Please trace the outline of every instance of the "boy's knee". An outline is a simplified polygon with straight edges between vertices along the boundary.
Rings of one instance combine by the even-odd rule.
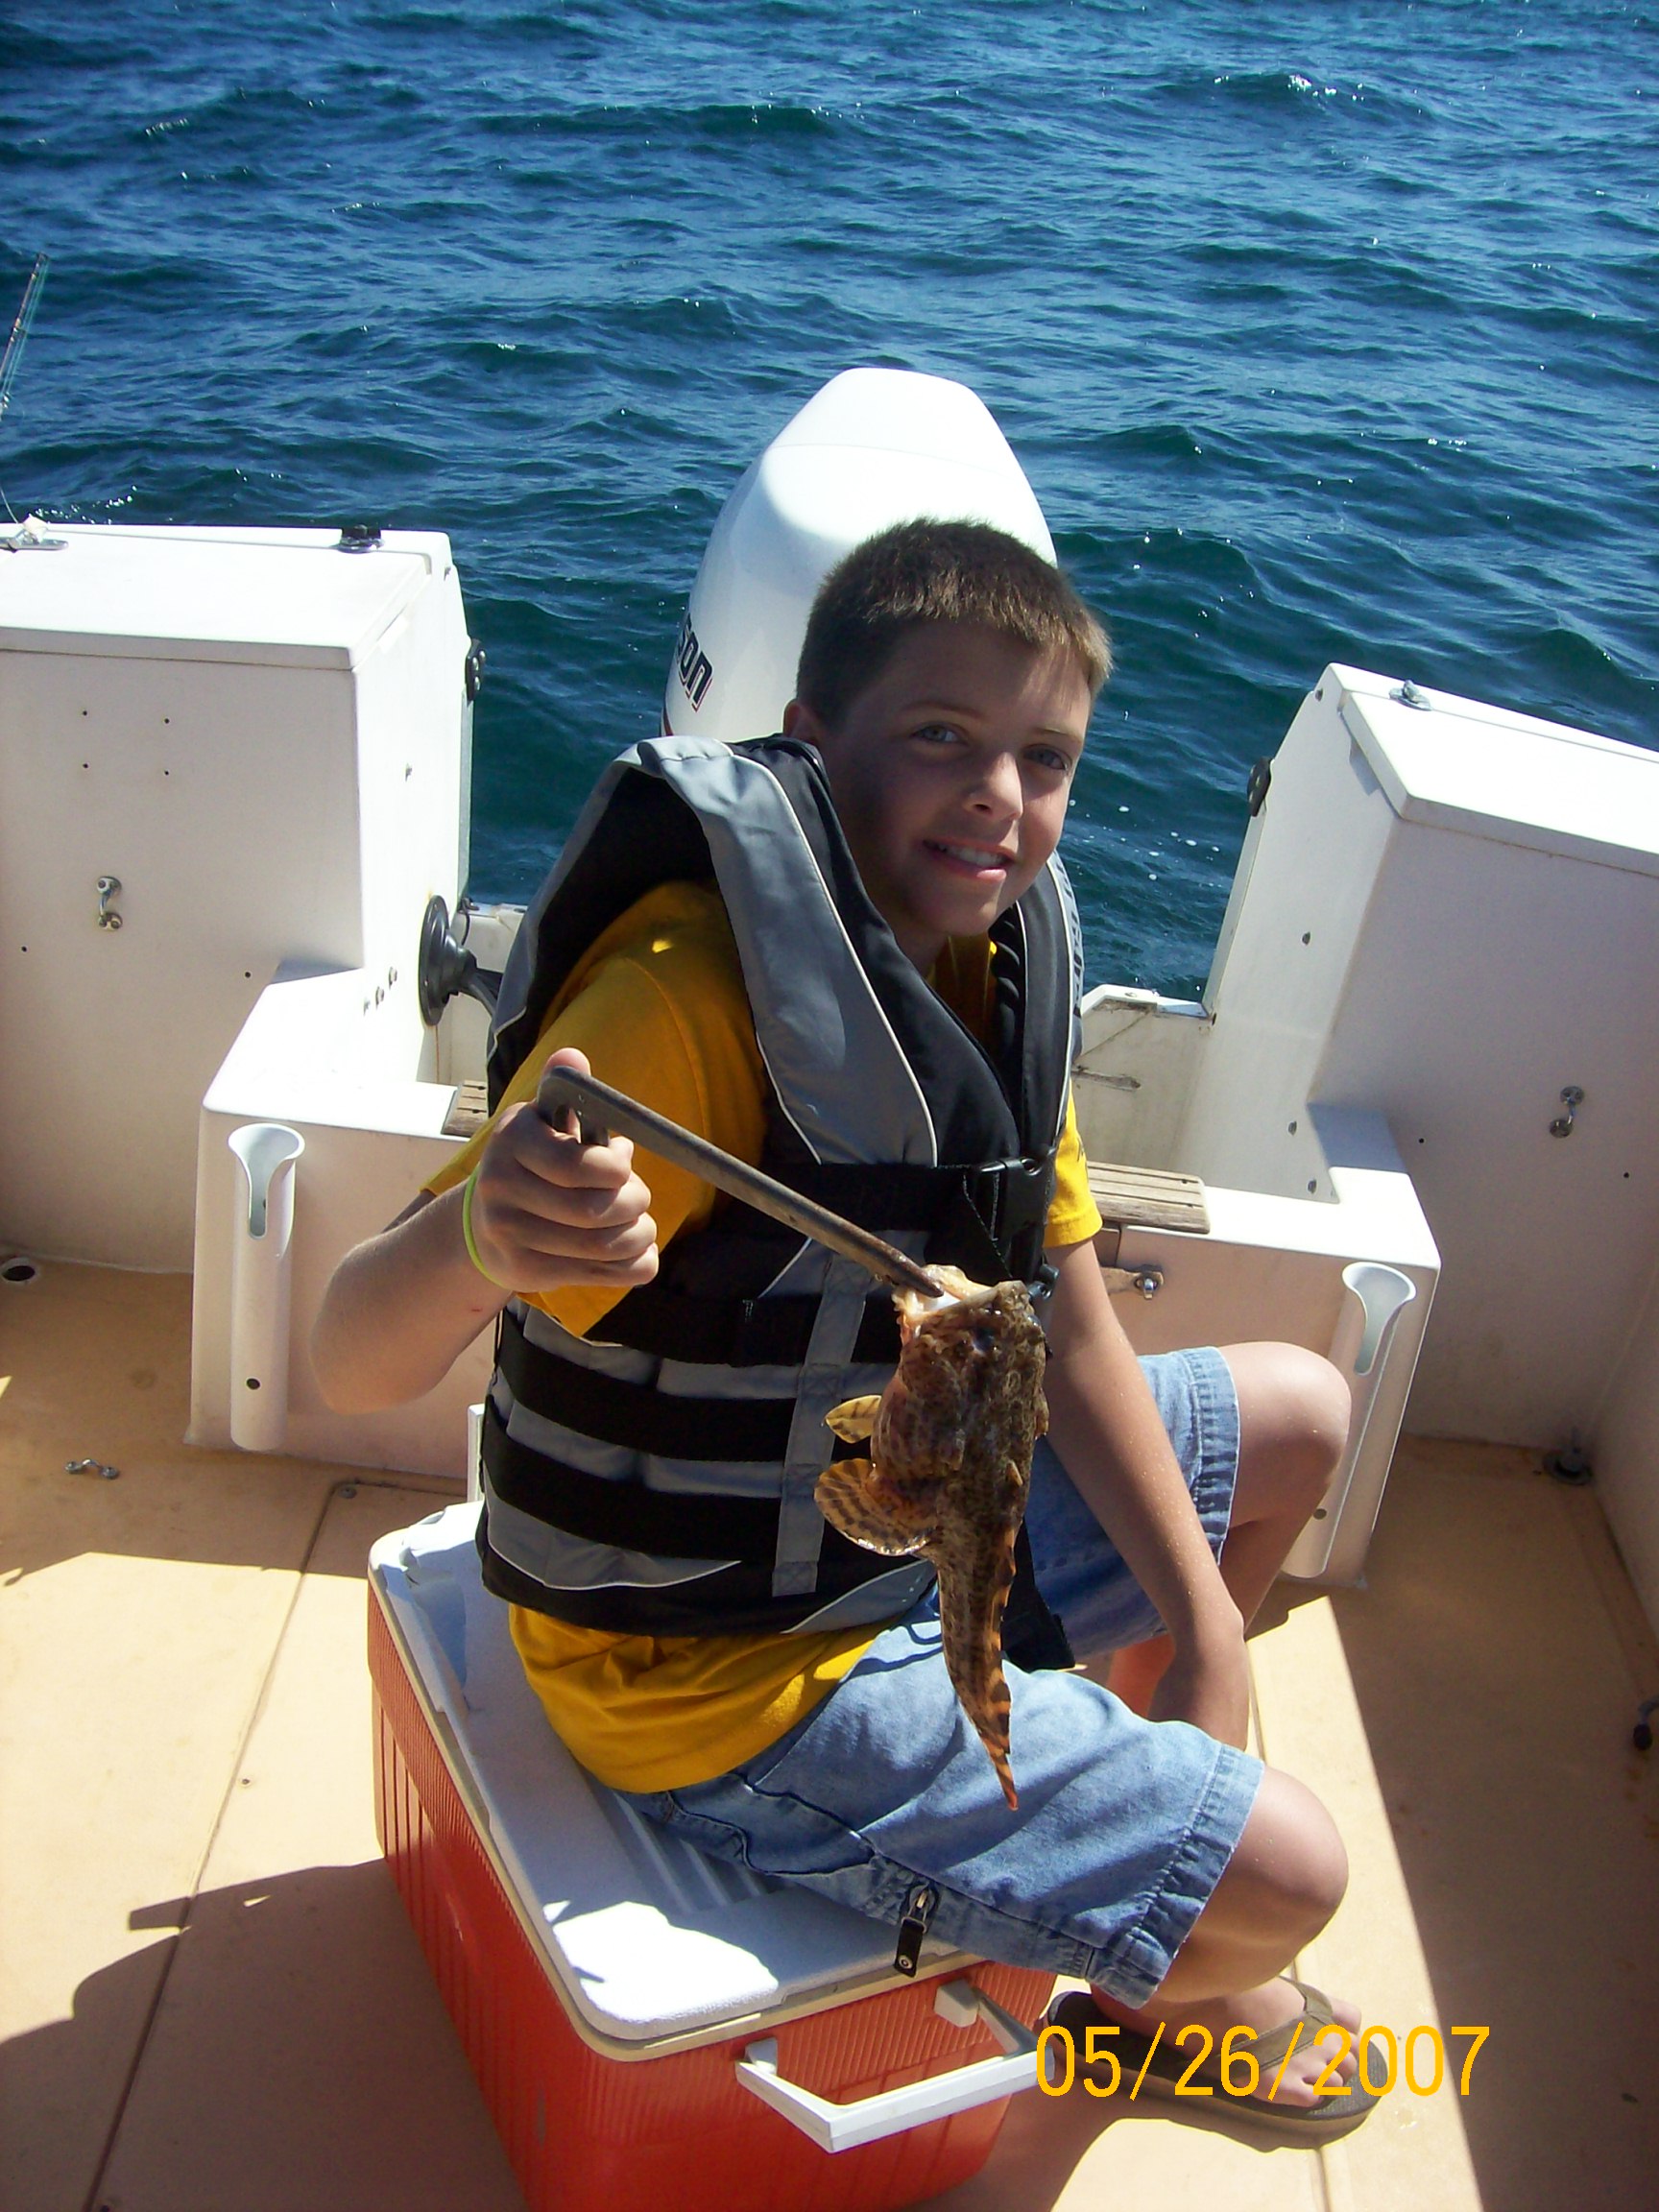
[[[1323,1928],[1341,1905],[1348,1886],[1349,1870],[1346,1851],[1334,1820],[1322,1803],[1306,1787],[1287,1776],[1275,1776],[1293,1790],[1298,1801],[1293,1816],[1295,1833],[1290,1870],[1300,1899],[1314,1923],[1311,1933]]]
[[[1324,1928],[1342,1902],[1348,1880],[1348,1859],[1335,1825],[1320,1801],[1298,1780],[1274,1768],[1267,1768],[1238,1844],[1211,1902],[1236,1913],[1264,1936],[1277,1930],[1295,1950]]]
[[[1294,1425],[1310,1476],[1323,1487],[1339,1461],[1348,1439],[1352,1414],[1352,1396],[1347,1380],[1329,1358],[1299,1346],[1285,1346],[1284,1351],[1290,1356],[1286,1382],[1299,1421]]]
[[[1286,1507],[1316,1504],[1341,1458],[1348,1436],[1353,1404],[1347,1379],[1328,1358],[1302,1346],[1288,1343],[1260,1343],[1229,1347],[1225,1355],[1235,1379],[1240,1412],[1241,1475],[1251,1461],[1255,1479],[1269,1479]]]

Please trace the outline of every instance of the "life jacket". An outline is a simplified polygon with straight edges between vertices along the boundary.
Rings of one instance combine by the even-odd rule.
[[[1073,902],[1057,861],[994,925],[992,1036],[982,1045],[928,987],[864,892],[815,750],[781,736],[741,744],[672,736],[638,744],[609,767],[521,926],[503,977],[489,1067],[491,1109],[536,1043],[557,992],[603,929],[659,883],[712,878],[730,919],[770,1091],[762,1168],[927,1262],[953,1263],[977,1280],[1037,1279],[1075,1046],[1081,964]],[[824,1522],[812,1491],[838,1446],[822,1416],[843,1399],[882,1389],[900,1351],[892,1295],[855,1265],[737,1202],[721,1202],[707,1226],[671,1240],[654,1283],[627,1293],[586,1338],[516,1298],[504,1309],[484,1428],[481,1547],[486,1584],[499,1596],[583,1626],[653,1635],[756,1633],[851,1626],[896,1619],[927,1590],[932,1568],[855,1547]],[[1008,1620],[1028,1622],[1028,1663],[1070,1663],[1022,1575]]]

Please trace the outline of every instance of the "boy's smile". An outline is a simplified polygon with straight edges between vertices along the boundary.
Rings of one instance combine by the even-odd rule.
[[[1091,686],[1065,648],[1042,651],[979,626],[950,623],[921,627],[904,636],[877,678],[853,700],[832,730],[799,699],[785,711],[784,732],[816,745],[823,755],[835,805],[866,889],[909,958],[926,974],[950,937],[981,934],[1034,880],[1058,843],[1092,706]]]

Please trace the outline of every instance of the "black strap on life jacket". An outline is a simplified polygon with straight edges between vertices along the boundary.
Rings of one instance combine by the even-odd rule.
[[[757,1294],[781,1269],[800,1239],[793,1232],[736,1203],[721,1209],[714,1226],[729,1267],[757,1293],[733,1293],[710,1262],[699,1233],[670,1247],[654,1283],[627,1293],[592,1333],[604,1341],[697,1363],[741,1366],[796,1364],[805,1356],[817,1307],[816,1298]],[[906,1231],[926,1232],[925,1257],[957,1265],[974,1280],[1039,1280],[1044,1236],[1053,1181],[1052,1160],[1013,1160],[976,1168],[837,1166],[780,1160],[770,1153],[764,1166],[791,1188],[851,1219],[876,1225],[890,1239]],[[859,1364],[897,1360],[899,1345],[891,1295],[874,1285],[854,1358]]]
[[[494,1487],[506,1503],[532,1496],[541,1514],[551,1505],[559,1525],[584,1540],[692,1560],[768,1558],[777,1525],[776,1502],[657,1493],[639,1485],[596,1481],[516,1445],[487,1403],[484,1437]],[[631,1591],[631,1633],[659,1635],[707,1635],[716,1614],[722,1634],[779,1633],[798,1624],[800,1602],[772,1599],[763,1567],[741,1564],[687,1582]],[[1009,1661],[1027,1671],[1069,1669],[1076,1663],[1062,1623],[1043,1599],[1036,1579],[1028,1534],[1022,1525],[1016,1537],[1015,1575],[1002,1623],[1002,1648]],[[814,1603],[826,1604],[897,1562],[872,1553],[828,1527]],[[493,1553],[482,1515],[477,1535],[485,1587],[506,1601],[549,1612],[547,1588]],[[614,1627],[614,1599],[608,1589],[559,1592],[557,1617],[574,1624],[605,1629]]]
[[[480,1516],[479,1542],[485,1587],[500,1598],[583,1627],[663,1637],[781,1633],[800,1625],[805,1612],[823,1607],[902,1563],[857,1547],[827,1524],[810,1609],[800,1599],[772,1596],[770,1560],[778,1524],[777,1501],[658,1493],[635,1482],[605,1483],[529,1451],[509,1436],[487,1402],[483,1444],[492,1485],[502,1501],[546,1518],[549,1501],[556,1503],[561,1527],[589,1542],[693,1562],[735,1560],[735,1564],[648,1586],[549,1589],[501,1557],[488,1542],[488,1512]],[[626,1599],[626,1619],[617,1612],[621,1597]]]
[[[771,1462],[781,1459],[787,1448],[794,1408],[792,1398],[698,1397],[671,1394],[619,1379],[563,1358],[530,1340],[513,1312],[503,1312],[496,1365],[517,1403],[535,1407],[557,1404],[559,1424],[593,1440],[657,1457],[729,1462]],[[594,1486],[601,1492],[633,1497],[638,1486],[600,1480]],[[576,1533],[589,1534],[554,1509],[551,1495],[546,1517]],[[641,1537],[633,1540],[637,1549],[650,1551],[663,1548]],[[607,1531],[603,1541],[624,1546],[628,1539]],[[704,1555],[717,1555],[731,1546],[702,1547]],[[666,1548],[680,1551],[699,1550],[683,1544]],[[653,1494],[640,1495],[642,1511]]]

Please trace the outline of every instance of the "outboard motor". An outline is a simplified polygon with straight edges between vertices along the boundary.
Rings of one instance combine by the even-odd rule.
[[[973,392],[957,382],[910,372],[867,368],[843,372],[807,402],[742,476],[717,520],[688,600],[669,673],[662,713],[663,733],[740,740],[776,732],[790,697],[808,613],[821,581],[837,561],[867,538],[898,522],[924,517],[988,522],[1020,539],[1052,563],[1054,546],[1032,489],[992,415]]]

